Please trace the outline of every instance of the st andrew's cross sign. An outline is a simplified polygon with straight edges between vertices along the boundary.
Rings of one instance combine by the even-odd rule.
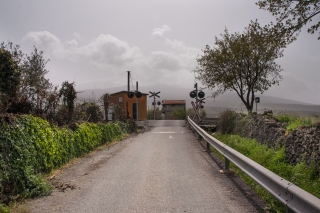
[[[197,119],[201,124],[202,120],[199,113],[199,109],[200,109],[202,105],[202,101],[199,101],[199,105],[198,103],[197,107],[193,101],[191,103],[195,112],[194,117],[193,115],[193,119],[194,121],[197,117]]]

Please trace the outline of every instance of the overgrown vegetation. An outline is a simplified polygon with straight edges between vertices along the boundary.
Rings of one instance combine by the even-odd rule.
[[[46,120],[30,115],[25,115],[14,117],[2,117],[0,124],[0,159],[0,199],[4,204],[14,200],[50,194],[51,190],[51,186],[42,178],[41,174],[48,173],[54,169],[59,167],[74,158],[79,157],[88,152],[101,145],[116,139],[121,139],[128,130],[130,124],[120,123],[109,123],[105,124],[101,123],[96,124],[92,123],[86,123],[76,124],[74,131],[67,128],[61,128],[49,124]]]
[[[292,113],[288,113],[284,114],[277,114],[273,116],[280,122],[285,122],[289,125],[285,126],[288,131],[292,131],[298,127],[305,126],[309,126],[318,122],[320,122],[320,118],[318,117],[312,116],[304,116],[298,115]]]
[[[217,139],[222,141],[231,147],[268,169],[312,194],[320,198],[320,185],[319,162],[317,162],[317,158],[311,157],[306,154],[299,156],[299,163],[295,164],[295,165],[288,163],[288,156],[286,156],[288,150],[276,143],[273,147],[268,147],[266,142],[262,140],[263,145],[254,139],[243,138],[245,131],[253,132],[253,125],[256,125],[260,115],[253,113],[250,115],[239,114],[233,111],[227,110],[221,113],[218,128],[219,132],[215,136]],[[271,118],[276,118],[278,121],[287,123],[286,128],[289,132],[300,126],[308,126],[320,121],[318,117],[311,117],[292,114],[280,114],[274,115],[270,112],[266,112],[265,117],[269,123]],[[239,169],[233,166],[231,167],[262,197],[268,204],[269,210],[273,210],[279,212],[283,212],[284,208],[282,204]]]
[[[233,133],[234,130],[236,126],[237,113],[233,111],[229,110],[227,110],[222,113],[221,114],[219,120],[218,127],[219,125],[219,131],[223,134],[229,134]]]
[[[268,148],[266,145],[262,145],[253,139],[249,139],[243,138],[237,135],[228,135],[216,134],[215,137],[219,140],[225,143],[232,148],[236,150],[273,172],[289,181],[293,183],[317,197],[320,198],[320,178],[319,174],[315,168],[317,166],[314,162],[308,165],[307,164],[306,159],[300,163],[296,165],[291,165],[287,163],[285,155],[284,148],[272,149],[274,148]],[[235,170],[246,182],[249,185],[267,202],[268,210],[278,212],[285,212],[284,207],[281,203],[265,190],[257,183],[239,169],[232,165],[231,164],[231,168]]]
[[[171,115],[172,115],[174,119],[178,119],[182,120],[185,119],[186,113],[184,109],[182,108],[178,108],[174,110]]]
[[[248,115],[236,113],[237,112],[227,109],[229,110],[226,110],[220,114],[219,125],[219,131],[223,134],[231,134],[235,133],[240,135],[244,128],[248,123],[250,116],[258,116],[254,113],[253,115]],[[299,127],[306,126],[310,126],[316,123],[320,122],[320,120],[319,116],[312,116],[302,115],[291,113],[279,113],[277,114],[269,114],[273,117],[278,121],[281,122],[287,123],[286,128],[287,131],[292,131]]]
[[[147,118],[150,120],[154,120],[155,117],[155,120],[161,120],[162,118],[162,113],[160,109],[156,107],[155,111],[152,109],[148,110],[147,113]]]
[[[101,97],[100,102],[95,100],[78,100],[74,82],[70,83],[66,81],[62,83],[61,88],[52,85],[45,76],[49,71],[45,68],[49,60],[43,57],[43,52],[34,47],[34,51],[27,55],[21,51],[19,45],[15,45],[9,41],[6,45],[3,41],[0,45],[0,161],[0,212],[8,211],[6,206],[7,202],[49,194],[52,190],[51,185],[46,182],[41,174],[46,174],[73,159],[79,157],[101,145],[122,137],[125,133],[135,131],[137,126],[133,120],[124,120],[120,106],[115,106],[114,115],[115,120],[122,120],[116,123],[101,123],[103,120],[102,105],[107,116],[110,95],[106,93]]]

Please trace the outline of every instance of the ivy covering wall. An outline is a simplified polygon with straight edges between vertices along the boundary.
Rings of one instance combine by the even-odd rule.
[[[128,130],[128,125],[125,123],[113,123],[99,124],[87,123],[77,124],[75,130],[68,129],[50,125],[46,120],[28,115],[23,115],[10,118],[2,118],[0,122],[0,202],[6,203],[17,198],[23,198],[49,194],[52,191],[50,185],[42,178],[41,173],[49,173],[54,169],[63,165],[72,159],[79,157],[91,151],[97,147],[117,139],[121,139]]]

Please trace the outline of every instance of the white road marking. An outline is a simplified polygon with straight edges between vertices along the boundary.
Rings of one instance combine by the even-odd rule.
[[[154,133],[158,133],[165,134],[170,133],[168,134],[178,133],[176,132],[151,132]]]

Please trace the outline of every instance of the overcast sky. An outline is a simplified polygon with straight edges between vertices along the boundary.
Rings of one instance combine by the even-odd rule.
[[[275,20],[269,12],[260,9],[255,4],[256,0],[106,0],[0,0],[0,41],[11,41],[15,44],[19,44],[24,53],[30,53],[34,46],[43,51],[45,58],[51,59],[46,68],[50,71],[47,76],[54,85],[60,85],[64,81],[76,82],[77,88],[104,88],[127,85],[127,70],[131,71],[134,85],[137,80],[139,85],[166,84],[193,89],[194,75],[191,71],[197,66],[196,58],[207,45],[213,46],[215,36],[219,36],[227,26],[230,33],[243,31],[250,21],[257,19],[263,25]],[[284,57],[278,60],[284,70],[282,74],[284,79],[279,86],[275,86],[263,94],[301,101],[309,103],[320,104],[320,86],[318,82],[320,78],[320,42],[316,39],[318,34],[314,35],[307,34],[305,27],[298,39],[285,50]]]

